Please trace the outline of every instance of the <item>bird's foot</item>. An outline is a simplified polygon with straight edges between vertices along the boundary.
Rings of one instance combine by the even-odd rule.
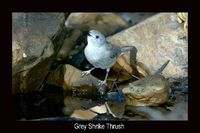
[[[88,71],[82,71],[81,73],[81,77],[82,77],[86,76],[90,74],[90,70],[86,70]]]
[[[107,86],[107,84],[105,80],[104,81],[98,80],[98,86],[102,86],[103,85]]]

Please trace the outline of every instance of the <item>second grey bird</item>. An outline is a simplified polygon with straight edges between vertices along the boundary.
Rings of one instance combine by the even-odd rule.
[[[94,30],[90,30],[87,36],[87,41],[88,43],[84,50],[84,53],[87,59],[94,67],[89,70],[85,71],[82,72],[82,76],[90,74],[90,72],[96,68],[106,69],[106,75],[104,80],[103,81],[99,80],[99,85],[106,85],[106,81],[111,67],[116,63],[118,57],[124,53],[125,52],[132,50],[136,53],[135,54],[136,56],[137,49],[133,46],[127,46],[119,47],[111,44],[107,42],[107,41],[103,34],[98,31]]]

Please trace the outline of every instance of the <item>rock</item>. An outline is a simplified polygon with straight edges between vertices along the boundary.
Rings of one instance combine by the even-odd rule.
[[[120,104],[125,102],[125,99],[124,94],[120,91],[113,92],[109,91],[108,93],[107,91],[106,97],[107,99],[106,100],[111,102],[115,103],[115,102]]]
[[[86,76],[82,77],[81,74],[82,71],[70,65],[65,65],[64,80],[63,88],[66,94],[67,93],[72,93],[72,96],[90,98],[98,98],[96,97],[100,94],[98,93],[103,94],[105,93],[106,87],[104,86],[98,86],[98,80],[100,80],[96,78],[90,74]]]
[[[141,12],[135,13],[131,13],[125,12],[127,13],[116,13],[122,18],[131,26],[135,25],[151,16],[157,13],[139,13]]]
[[[107,106],[109,113],[113,115],[113,117],[122,118],[125,110],[125,103],[112,102],[108,102],[107,105]]]
[[[62,41],[60,37],[63,33],[63,28],[65,17],[65,15],[61,13],[12,13],[12,54],[13,52],[12,59],[12,94],[20,93],[18,92],[23,91],[28,92],[32,91],[37,90],[43,81],[49,69],[51,64],[52,58],[59,46]],[[60,42],[58,43],[54,40],[59,40]]]
[[[169,102],[174,103],[172,104],[176,104],[179,103],[183,101],[188,102],[188,76],[187,78],[179,79],[170,79],[169,82],[170,80],[170,85],[172,92],[170,96]]]
[[[107,38],[110,43],[120,46],[127,45],[133,45],[138,49],[137,58],[137,64],[141,64],[146,67],[149,75],[154,74],[157,69],[167,60],[170,60],[170,62],[163,73],[163,76],[168,77],[177,78],[188,77],[188,42],[187,38],[183,36],[184,32],[181,24],[178,22],[176,13],[159,13],[159,14],[152,16],[138,24],[114,35]],[[122,58],[118,59],[117,63],[124,67],[128,71],[132,72],[130,65],[130,57],[128,53],[124,55],[123,54]]]
[[[107,110],[105,104],[104,105],[96,106],[95,106],[89,109],[91,110],[91,111],[96,113],[101,114],[107,113]]]
[[[128,77],[127,78],[127,79],[131,79],[132,78],[131,74],[132,74],[138,77],[143,77],[143,75],[139,75],[139,73],[137,72],[139,72],[136,68],[136,64],[135,64],[130,61],[134,58],[131,59],[132,55],[131,57],[131,52],[127,52],[122,55],[123,56],[118,57],[117,62],[112,66],[112,70],[117,71],[115,72],[119,72],[122,68],[121,75]]]
[[[130,105],[126,106],[125,111],[126,109],[124,116],[124,117],[128,118],[128,119],[133,121],[134,120],[153,120],[151,116],[154,116],[158,118],[155,120],[163,120],[161,116],[160,118],[160,114],[165,115],[167,115],[170,111],[167,109],[163,107],[157,107],[141,106],[128,106]],[[147,110],[153,110],[152,112],[148,112],[147,114]],[[156,116],[157,115],[159,116]]]
[[[157,75],[148,76],[139,80],[136,81],[129,84],[129,86],[123,88],[122,91],[125,94],[126,102],[127,105],[140,106],[157,106],[162,104],[168,101],[169,96],[171,92],[169,85],[169,81],[162,76],[157,74]]]
[[[67,37],[64,41],[64,43],[60,49],[57,55],[57,59],[65,60],[69,55],[69,54],[75,46],[77,42],[76,42],[79,37],[80,37],[81,33],[81,31],[79,30],[72,30],[70,34],[71,35]]]
[[[103,33],[105,36],[110,35],[117,32],[118,31],[123,29],[127,27],[127,25],[125,21],[120,17],[117,15],[113,13],[71,13],[65,23],[65,26],[68,27],[81,29],[83,31],[92,30],[90,29],[95,29]]]
[[[106,89],[107,89],[106,86],[98,86],[98,79],[90,74],[82,77],[81,74],[82,71],[78,69],[71,65],[67,64],[65,65],[61,65],[58,67],[52,72],[49,75],[46,83],[52,85],[57,86],[64,89],[64,95],[69,95],[75,97],[85,98],[92,99],[97,99],[99,95],[100,95],[104,94]]]
[[[63,113],[66,115],[70,115],[72,114],[74,110],[84,109],[88,109],[97,105],[98,105],[97,103],[89,99],[90,100],[86,99],[80,98],[68,96],[67,95],[64,99],[64,103],[65,107],[63,109]]]
[[[58,66],[54,71],[51,71],[46,82],[46,84],[53,85],[58,87],[63,88],[64,81],[64,77],[65,67],[64,69],[63,65]]]
[[[149,107],[141,107],[137,108],[137,112],[138,111],[145,113],[145,115],[149,117],[149,120],[188,120],[188,103],[182,102],[180,103],[179,103],[173,106],[170,111],[166,112],[167,111],[163,112],[162,112],[157,109],[156,109]]]
[[[73,118],[75,118],[79,120],[90,120],[94,118],[96,115],[97,117],[97,114],[91,111],[87,110],[75,110],[71,116]]]

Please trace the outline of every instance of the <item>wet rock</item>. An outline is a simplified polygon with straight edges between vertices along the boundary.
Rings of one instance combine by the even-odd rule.
[[[127,105],[142,106],[157,106],[162,104],[168,101],[169,96],[171,91],[169,85],[169,81],[161,75],[157,74],[157,75],[148,76],[146,77],[131,83],[126,87],[123,88],[122,91],[125,94],[126,102]]]
[[[117,15],[113,13],[71,13],[65,23],[65,26],[68,27],[77,28],[82,30],[83,31],[92,30],[90,29],[95,29],[103,33],[105,36],[110,35],[117,32],[118,31],[123,29],[126,28],[127,24],[126,23],[122,18]]]
[[[65,67],[64,69],[63,65],[59,65],[55,70],[51,71],[49,75],[48,76],[48,80],[47,78],[46,84],[53,85],[58,87],[63,88],[64,81],[64,77]]]
[[[107,113],[107,110],[105,105],[101,105],[99,106],[95,106],[91,108],[90,109],[90,110],[99,114],[102,114]]]
[[[97,99],[99,95],[103,95],[107,89],[106,86],[98,86],[98,79],[90,74],[82,77],[81,74],[82,71],[78,69],[71,65],[68,64],[64,65],[62,64],[50,73],[47,80],[47,84],[53,85],[56,86],[63,88],[64,92],[64,95],[68,95],[70,96],[84,98],[93,99]]]
[[[157,117],[157,120],[164,120],[159,116],[154,116],[157,114],[153,112],[154,111],[160,113],[157,115],[161,114],[166,115],[171,112],[170,111],[170,110],[167,109],[163,107],[157,107],[141,106],[126,106],[125,111],[126,109],[124,116],[124,117],[129,119],[130,120],[153,120],[151,116],[153,116]],[[153,114],[150,114],[150,112],[147,113],[147,110],[154,110],[151,113]],[[159,118],[161,119],[158,119]]]
[[[118,118],[122,118],[125,110],[125,103],[111,102],[107,102],[107,106],[109,113],[113,115],[113,116]]]
[[[181,103],[176,104],[172,107],[170,108],[170,112],[169,110],[167,111],[161,111],[157,109],[150,107],[140,107],[136,109],[138,111],[142,113],[144,113],[144,115],[148,116],[148,119],[151,120],[188,120],[188,103],[183,102],[179,102]]]
[[[58,41],[63,33],[63,27],[65,18],[64,14],[60,13],[12,13],[12,53],[13,53],[12,57],[12,93],[14,94],[18,93],[23,90],[23,91],[28,92],[33,91],[38,89],[42,82],[48,72],[50,65],[51,65],[52,57],[59,46],[58,46],[56,42],[51,42],[57,39]]]
[[[80,119],[91,119],[98,114],[99,115],[105,115],[109,113],[114,117],[121,118],[124,113],[125,104],[116,103],[110,102],[100,105],[96,102],[91,100],[82,99],[73,97],[66,97],[64,101],[65,107],[63,109],[63,113],[66,115],[71,115],[71,117],[74,117]],[[89,115],[86,114],[91,114],[91,116]]]
[[[129,120],[133,121],[140,120],[149,120],[149,117],[142,112],[137,110],[139,108],[143,108],[147,106],[132,106],[126,105],[125,110],[123,117],[128,119]]]
[[[160,13],[153,16],[136,25],[114,35],[107,38],[110,43],[115,44],[119,46],[128,45],[132,45],[136,47],[138,51],[137,56],[137,64],[141,63],[149,70],[148,74],[153,74],[166,60],[170,60],[170,62],[163,73],[163,76],[167,77],[180,78],[188,76],[188,42],[187,38],[183,36],[184,32],[181,24],[177,20],[177,13]],[[129,54],[124,54],[121,60],[119,58],[117,63],[124,67],[127,71],[131,71],[130,63],[131,65]],[[125,65],[123,64],[126,60]]]
[[[81,110],[88,109],[97,105],[99,104],[97,103],[96,102],[91,100],[92,99],[85,99],[76,97],[66,96],[64,100],[64,103],[65,107],[63,109],[63,113],[66,115],[70,115],[72,114],[74,110]]]
[[[78,97],[93,98],[98,98],[96,97],[100,94],[104,94],[106,89],[106,86],[98,86],[98,79],[90,74],[86,76],[82,77],[81,74],[82,71],[70,65],[65,65],[64,81],[63,88],[66,94],[67,93],[72,93],[72,96]]]
[[[121,121],[119,122],[124,121],[125,121],[125,119],[121,119],[116,117],[113,117],[113,115],[108,113],[104,114],[101,114],[96,116],[93,120],[96,121]]]
[[[108,97],[106,97],[107,101],[120,103],[124,103],[125,102],[125,98],[122,92],[120,91],[116,91],[118,92],[107,92],[106,96]]]

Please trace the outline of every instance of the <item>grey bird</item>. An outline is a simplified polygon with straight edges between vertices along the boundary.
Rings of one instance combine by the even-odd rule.
[[[97,85],[107,85],[106,81],[111,67],[116,63],[118,57],[122,55],[125,52],[132,50],[135,54],[136,56],[137,50],[134,46],[127,46],[119,47],[111,44],[107,42],[107,41],[103,34],[96,30],[91,30],[88,32],[87,39],[87,43],[88,43],[84,50],[84,55],[85,53],[86,58],[89,62],[89,63],[93,65],[94,67],[89,70],[85,71],[82,72],[82,76],[84,76],[90,74],[90,72],[96,68],[106,69],[106,75],[104,80],[103,81],[99,80],[99,84]]]

